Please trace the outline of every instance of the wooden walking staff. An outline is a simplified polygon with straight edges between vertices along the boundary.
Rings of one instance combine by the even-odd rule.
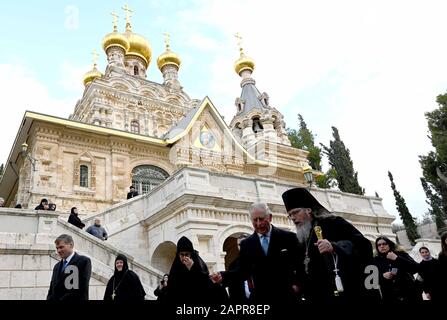
[[[340,276],[338,275],[338,271],[339,271],[337,266],[338,262],[338,258],[337,254],[333,251],[332,255],[334,267],[335,277],[335,284],[337,289],[335,290],[334,291],[334,296],[339,296],[339,293],[344,291],[344,290]],[[320,226],[316,225],[315,227],[314,225],[314,231],[316,235],[318,240],[323,240],[322,228]],[[324,258],[329,269],[330,270],[332,266],[331,262],[329,259],[329,255],[327,254],[323,254]]]

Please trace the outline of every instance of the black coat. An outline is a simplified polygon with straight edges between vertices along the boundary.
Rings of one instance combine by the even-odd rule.
[[[167,302],[167,286],[163,286],[162,288],[158,287],[154,290],[154,295],[157,296],[157,301],[162,302]]]
[[[439,280],[439,287],[442,288],[439,293],[439,296],[438,301],[447,301],[447,254],[444,254],[441,252],[438,257],[439,264],[440,268],[439,269],[440,271],[438,276]]]
[[[298,241],[294,233],[276,228],[272,225],[271,235],[267,255],[265,255],[261,246],[258,234],[255,232],[250,236],[242,241],[240,247],[240,263],[238,268],[224,272],[222,272],[223,282],[226,286],[237,281],[252,279],[254,288],[251,293],[250,300],[256,303],[264,302],[269,303],[273,302],[286,303],[296,300],[296,295],[293,290],[292,286],[296,283],[296,273],[298,265]]]
[[[92,268],[90,258],[75,253],[74,255],[65,269],[65,271],[69,271],[68,267],[73,266],[77,267],[79,278],[79,285],[78,289],[72,289],[66,288],[65,283],[66,277],[75,277],[75,272],[71,271],[68,274],[61,271],[63,260],[59,261],[54,267],[50,286],[47,297],[47,300],[70,300],[77,301],[89,299],[89,284]],[[67,283],[75,283],[72,281],[67,279]]]
[[[113,289],[115,288],[115,294],[114,301],[133,301],[144,300],[146,293],[137,274],[131,270],[127,269],[121,277],[113,275],[108,282],[106,288],[104,296],[104,300],[112,300]]]
[[[85,225],[80,219],[77,214],[73,213],[69,214],[68,223],[72,224],[81,229],[85,227]]]
[[[233,281],[228,281],[227,283],[228,287],[229,299],[230,304],[247,304],[251,301],[247,298],[245,290],[245,281],[243,280],[237,279],[233,279]],[[228,270],[232,271],[235,270],[239,269],[240,263],[240,258],[238,257],[231,263],[230,264]]]
[[[190,270],[183,264],[182,264],[177,254],[175,258],[169,274],[166,299],[168,303],[177,305],[182,304],[213,304],[228,303],[228,298],[225,289],[221,286],[212,282],[209,276],[208,267],[195,251],[192,256],[194,263]]]
[[[364,272],[367,265],[372,263],[373,255],[372,246],[369,240],[364,237],[353,225],[341,217],[333,216],[316,219],[313,223],[314,226],[319,225],[322,230],[323,238],[330,241],[336,254],[335,256],[329,253],[323,254],[319,252],[318,247],[314,245],[317,241],[316,233],[312,230],[310,239],[308,239],[308,255],[310,259],[308,266],[308,275],[304,271],[304,267],[299,270],[301,275],[299,278],[303,279],[303,288],[304,298],[309,301],[322,302],[338,301],[369,300],[374,296],[365,289],[364,282],[365,276]],[[337,263],[338,273],[342,281],[344,291],[335,296],[336,287],[335,283],[334,258],[338,259]],[[301,261],[300,266],[304,265],[305,247],[301,249]]]
[[[386,255],[379,255],[374,258],[374,264],[379,268],[379,282],[383,300],[387,302],[391,302],[406,301],[404,302],[418,301],[422,300],[422,292],[418,289],[420,289],[413,276],[418,271],[419,267],[418,263],[413,260],[406,252],[398,251],[393,252],[397,255],[396,261],[386,258]],[[393,268],[397,268],[397,274],[391,279],[387,279],[383,277],[383,274],[392,270]]]
[[[440,274],[441,270],[439,261],[433,258],[427,261],[423,260],[419,263],[419,268],[418,272],[422,279],[422,285],[423,291],[430,294],[432,300],[436,301],[438,297],[443,289],[440,285]]]
[[[130,199],[134,197],[138,196],[138,192],[136,191],[132,192],[128,192],[127,195],[127,199]]]

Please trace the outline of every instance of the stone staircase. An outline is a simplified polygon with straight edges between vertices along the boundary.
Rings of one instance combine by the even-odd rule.
[[[75,227],[58,217],[58,213],[41,211],[0,208],[0,300],[39,300],[46,299],[51,277],[52,269],[59,259],[55,251],[54,240],[57,236],[63,233],[69,234],[73,237],[76,251],[84,255],[89,256],[92,262],[92,275],[90,285],[90,300],[99,300],[103,298],[106,283],[113,273],[113,267],[116,255],[120,253],[128,257],[129,267],[138,274],[147,294],[145,299],[155,299],[153,292],[163,274],[154,268],[145,265],[127,253],[122,251],[108,243],[100,240]]]

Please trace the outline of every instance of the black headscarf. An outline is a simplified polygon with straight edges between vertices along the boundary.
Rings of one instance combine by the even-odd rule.
[[[122,278],[125,273],[129,270],[127,259],[127,257],[126,256],[122,254],[118,254],[115,260],[115,263],[114,276],[116,280],[116,281]],[[123,261],[123,267],[121,271],[118,271],[117,267],[116,266],[116,262],[119,260]]]
[[[167,298],[170,303],[217,303],[225,301],[226,290],[218,285],[213,284],[209,277],[209,273],[207,265],[200,257],[198,253],[194,248],[192,242],[187,238],[183,236],[179,240],[177,244],[177,253],[170,270],[168,283]],[[190,252],[193,264],[190,270],[180,261],[179,252]]]
[[[146,293],[137,274],[128,268],[128,264],[127,257],[119,253],[115,260],[115,267],[114,274],[109,281],[107,285],[104,297],[104,300],[112,300],[112,296],[115,288],[115,301],[129,301],[144,300]],[[120,260],[123,261],[123,267],[121,271],[118,271],[116,267],[116,261]]]
[[[73,214],[77,215],[78,214],[73,211],[78,208],[74,207],[72,207],[71,210],[71,214]]]

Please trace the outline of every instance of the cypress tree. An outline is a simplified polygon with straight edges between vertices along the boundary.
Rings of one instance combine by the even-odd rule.
[[[392,175],[390,171],[388,171],[388,175],[391,182],[391,187],[393,191],[396,203],[396,207],[402,221],[405,227],[408,238],[411,244],[415,246],[415,240],[419,238],[419,235],[417,230],[417,226],[414,219],[409,211],[408,207],[407,207],[404,199],[401,195],[399,191],[397,191]]]
[[[447,213],[447,182],[444,180],[447,175],[447,94],[442,94],[437,96],[436,101],[438,104],[438,108],[430,112],[424,113],[428,123],[429,134],[429,138],[435,151],[431,151],[426,155],[420,156],[420,163],[422,168],[423,174],[421,181],[422,186],[427,197],[427,202],[431,208],[429,211],[432,215],[436,223],[439,234],[446,228],[445,220]]]
[[[330,148],[322,145],[324,152],[328,157],[329,163],[336,173],[336,179],[338,183],[338,186],[341,191],[355,194],[364,195],[365,191],[359,184],[358,179],[358,173],[354,171],[353,163],[350,157],[350,151],[345,146],[343,142],[340,137],[337,127],[332,127],[334,140],[330,141]]]

